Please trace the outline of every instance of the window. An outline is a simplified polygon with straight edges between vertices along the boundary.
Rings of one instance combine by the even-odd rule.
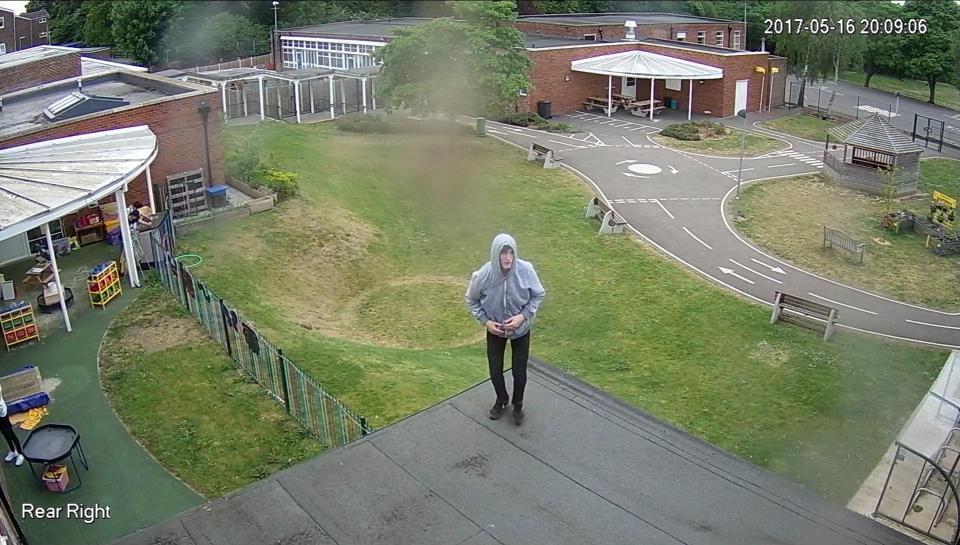
[[[676,35],[675,39],[678,41],[685,41],[686,39],[686,32],[677,32]]]
[[[40,38],[46,38],[48,35],[48,33],[46,32],[41,32],[39,35]]]
[[[734,30],[733,33],[732,44],[732,48],[735,49],[739,49],[741,48],[740,39],[740,31],[738,30]]]
[[[525,89],[520,89],[518,92],[519,96],[527,97],[527,90]]]
[[[4,28],[4,17],[0,17],[0,28]]]
[[[0,55],[5,54],[6,54],[6,44],[1,42],[0,43]]]
[[[673,90],[680,91],[682,83],[680,79],[665,79],[665,88],[669,90]]]
[[[597,36],[595,35],[597,34],[584,34],[582,39],[589,41],[596,41]]]
[[[715,45],[723,47],[724,45],[724,32],[722,31],[716,31],[715,36]]]
[[[697,43],[700,44],[705,44],[705,36],[706,32],[704,31],[698,31],[697,34]]]
[[[47,20],[46,18],[42,18],[38,20],[38,24],[46,24]]]

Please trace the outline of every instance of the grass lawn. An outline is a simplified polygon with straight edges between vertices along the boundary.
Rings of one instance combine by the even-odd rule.
[[[134,436],[170,471],[207,498],[216,498],[320,453],[322,448],[257,385],[243,376],[215,342],[207,338],[198,323],[156,282],[150,282],[135,304],[119,314],[108,331],[100,351],[101,382],[112,406]]]
[[[629,236],[597,236],[595,224],[582,218],[589,192],[584,183],[565,171],[544,170],[495,140],[466,136],[341,134],[329,125],[264,124],[227,129],[227,146],[252,137],[275,162],[301,174],[302,196],[268,212],[182,236],[180,250],[201,254],[205,263],[194,271],[325,386],[379,428],[487,378],[482,329],[468,315],[462,298],[471,273],[487,260],[492,236],[505,230],[517,237],[519,257],[532,259],[547,290],[531,352],[613,394],[748,459],[779,472],[844,503],[881,456],[946,359],[944,352],[884,343],[876,339],[843,334],[826,344],[814,333],[787,325],[768,325],[769,310],[738,299],[672,263]]]
[[[870,88],[893,93],[899,90],[902,95],[926,102],[929,98],[929,87],[926,81],[907,79],[900,79],[886,75],[878,74],[871,77]],[[955,85],[941,82],[937,84],[935,98],[936,104],[950,108],[960,110],[960,92]],[[840,78],[845,81],[863,86],[865,79],[865,74],[861,72],[842,72]]]
[[[882,245],[872,239],[880,234],[879,220],[885,211],[881,199],[822,183],[820,176],[805,176],[749,186],[741,195],[741,213],[749,219],[739,223],[738,228],[758,244],[785,259],[826,276],[901,300],[943,310],[960,310],[960,285],[956,282],[960,268],[960,256],[940,257],[924,247],[926,237],[912,233],[885,233],[884,238],[890,245]],[[927,193],[937,190],[952,196],[960,196],[960,162],[944,159],[929,159],[921,162],[921,190]],[[822,228],[824,224],[841,229],[867,245],[863,265],[859,264],[839,250],[822,248]],[[895,203],[894,209],[908,208],[925,217],[930,201],[927,195]]]
[[[726,136],[695,141],[677,139],[659,134],[650,135],[657,144],[681,151],[710,155],[728,157],[739,157],[741,150],[741,130],[731,128]],[[744,144],[744,157],[754,157],[788,147],[784,141],[747,132]]]
[[[798,114],[778,118],[760,123],[760,126],[772,130],[820,142],[825,142],[827,134],[826,130],[841,123],[833,120],[824,120],[816,116],[805,114]]]

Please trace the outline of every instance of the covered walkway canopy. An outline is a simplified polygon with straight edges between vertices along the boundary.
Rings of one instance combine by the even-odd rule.
[[[147,126],[137,126],[51,140],[0,150],[0,241],[41,226],[46,240],[66,329],[71,329],[54,250],[48,224],[87,205],[96,203],[113,192],[121,215],[125,215],[126,203],[124,194],[128,184],[146,170],[156,157],[158,150],[156,137]],[[132,287],[140,286],[131,241],[130,224],[121,217],[120,225],[129,280]]]
[[[644,51],[629,51],[584,59],[571,62],[571,69],[574,71],[608,76],[608,102],[607,115],[610,116],[612,111],[612,80],[613,76],[641,79],[650,79],[650,100],[654,101],[654,83],[656,79],[694,80],[717,79],[723,78],[723,70],[720,68]],[[693,85],[689,85],[688,120],[691,118]],[[652,119],[654,109],[650,108],[650,118]]]

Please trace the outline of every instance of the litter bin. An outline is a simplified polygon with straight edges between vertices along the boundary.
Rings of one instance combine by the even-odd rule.
[[[538,101],[537,106],[537,110],[538,114],[541,118],[548,119],[552,118],[551,111],[551,101]]]
[[[206,188],[210,205],[213,208],[221,208],[227,206],[228,203],[227,198],[227,187],[224,185],[217,185]]]
[[[670,100],[669,98],[669,108],[673,110],[679,109],[678,108],[678,101],[675,99],[671,98]]]
[[[486,120],[482,117],[478,117],[476,120],[476,127],[475,131],[478,136],[485,136],[486,132]]]

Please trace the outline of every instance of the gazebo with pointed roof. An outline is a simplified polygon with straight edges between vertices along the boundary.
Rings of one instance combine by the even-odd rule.
[[[898,197],[916,192],[919,175],[919,161],[922,148],[878,113],[871,116],[859,119],[828,129],[824,153],[824,175],[837,185],[876,195],[883,195],[884,171],[892,171]],[[840,145],[844,148],[841,154]]]

